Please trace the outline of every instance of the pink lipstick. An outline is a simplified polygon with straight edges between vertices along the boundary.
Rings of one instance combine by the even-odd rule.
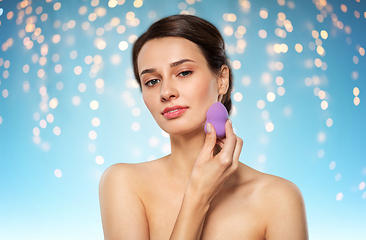
[[[163,114],[165,118],[170,119],[176,118],[183,114],[188,108],[189,107],[177,106],[171,106],[173,107],[168,107],[163,110],[162,114]]]

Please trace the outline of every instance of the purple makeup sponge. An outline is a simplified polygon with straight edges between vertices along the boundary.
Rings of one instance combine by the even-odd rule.
[[[208,123],[212,124],[215,129],[218,138],[221,138],[225,136],[225,124],[228,118],[228,113],[225,106],[221,103],[219,102],[215,102],[217,103],[212,104],[208,110],[207,109],[206,118],[206,123],[204,127],[205,132],[207,133],[206,126],[207,122]]]

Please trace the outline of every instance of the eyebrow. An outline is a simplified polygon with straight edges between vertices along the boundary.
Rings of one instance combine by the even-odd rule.
[[[177,61],[170,64],[170,67],[174,67],[184,63],[187,62],[196,62],[190,59],[183,59],[178,61]],[[147,73],[152,73],[156,72],[156,68],[148,68],[150,69],[146,69],[141,72],[140,76]]]

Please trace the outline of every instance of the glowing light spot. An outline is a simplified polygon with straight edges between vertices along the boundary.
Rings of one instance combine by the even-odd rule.
[[[279,44],[275,44],[273,48],[276,53],[281,53],[282,52],[281,45]]]
[[[275,67],[278,71],[284,70],[283,69],[284,66],[282,62],[276,62]]]
[[[104,86],[104,80],[102,79],[97,79],[95,82],[95,86],[98,88],[103,88]]]
[[[91,152],[95,152],[96,151],[96,147],[95,144],[91,143],[88,145],[88,150]]]
[[[99,40],[97,43],[97,47],[100,51],[101,50],[105,49],[106,45],[106,42],[103,40]]]
[[[326,125],[327,127],[331,127],[333,124],[333,120],[330,118],[329,117],[326,121]]]
[[[324,143],[326,139],[326,136],[324,132],[319,132],[317,136],[317,139],[319,143]]]
[[[325,91],[321,90],[322,91],[319,91],[318,95],[320,99],[323,99],[321,100],[325,99],[326,95]]]
[[[154,137],[151,137],[149,140],[149,145],[153,147],[156,147],[159,143],[159,142],[158,138]]]
[[[322,61],[318,58],[317,57],[314,61],[315,66],[317,67],[321,67],[322,63]]]
[[[57,2],[56,2],[53,7],[54,10],[57,11],[61,8],[61,3]]]
[[[266,156],[263,154],[262,154],[258,156],[258,162],[260,163],[264,163],[266,160]]]
[[[365,54],[365,49],[362,47],[360,47],[359,50],[359,54],[362,56],[366,55]],[[365,11],[365,13],[366,13],[366,12]]]
[[[273,102],[274,101],[276,97],[274,93],[273,92],[269,92],[267,95],[267,99],[269,102]]]
[[[96,117],[94,117],[91,122],[94,127],[98,127],[100,124],[100,119]]]
[[[80,83],[78,87],[78,90],[81,92],[85,92],[86,90],[86,84],[84,83]]]
[[[37,112],[36,111],[33,115],[33,119],[36,121],[39,121],[40,119],[40,114]]]
[[[57,125],[55,128],[54,126],[53,133],[57,136],[59,136],[61,134],[61,130]]]
[[[355,97],[354,99],[354,103],[357,107],[360,103],[360,98],[359,97]]]
[[[85,6],[81,6],[78,11],[80,15],[84,15],[87,11],[87,7]]]
[[[243,97],[241,93],[240,92],[236,92],[233,97],[234,97],[234,99],[236,102],[240,102],[241,101]]]
[[[91,140],[95,140],[97,137],[97,133],[93,130],[91,131],[90,131],[88,135]]]
[[[49,107],[53,109],[55,109],[58,105],[58,99],[56,98],[52,98],[49,103]]]
[[[358,96],[360,92],[359,88],[355,87],[353,90],[353,94],[357,97]]]
[[[359,75],[360,74],[356,71],[353,71],[351,75],[352,79],[356,80],[357,78],[358,80]]]
[[[327,39],[328,37],[328,33],[324,30],[322,30],[320,34],[323,39]]]
[[[133,124],[132,122],[131,129],[134,131],[139,131],[140,129],[140,124],[138,122],[134,122]]]
[[[285,21],[286,17],[286,16],[283,12],[279,12],[278,15],[278,19],[282,21]]]
[[[361,182],[359,185],[359,189],[361,190],[365,189],[366,184],[364,183],[366,182]]]
[[[70,52],[70,57],[71,59],[75,59],[76,58],[78,54],[77,51],[74,50]]]
[[[28,81],[25,81],[23,84],[23,88],[24,92],[29,92],[30,86]]]
[[[52,114],[48,114],[46,117],[47,122],[52,123],[54,120],[54,116]]]
[[[125,26],[121,25],[119,25],[116,30],[117,30],[118,33],[121,34],[125,32],[126,28]]]
[[[94,21],[96,20],[97,16],[97,14],[95,13],[90,13],[88,17],[89,21],[93,22]]]
[[[81,102],[81,98],[78,96],[74,96],[72,99],[72,103],[76,106],[78,106]]]
[[[235,70],[240,69],[241,65],[240,61],[236,60],[234,61],[233,61],[232,65],[234,69],[237,69]]]
[[[14,13],[11,11],[9,11],[7,15],[7,19],[9,20],[13,17]]]
[[[259,100],[258,102],[257,100],[257,106],[259,109],[263,109],[265,106],[265,102],[263,100]]]
[[[271,82],[272,78],[270,73],[266,72],[265,71],[262,75],[262,83],[266,85],[267,85]]]
[[[338,172],[335,176],[335,181],[339,181],[341,178],[341,174],[339,173]]]
[[[262,29],[263,30],[259,30],[258,34],[260,38],[262,38],[263,39],[267,37],[267,32],[266,31]]]
[[[265,126],[266,131],[268,132],[272,132],[274,130],[274,126],[272,122],[268,122]]]
[[[242,84],[246,87],[247,87],[251,84],[251,80],[249,76],[244,76],[242,79]]]
[[[280,45],[281,50],[284,54],[285,53],[288,51],[288,46],[287,45],[283,43],[283,44]]]
[[[99,165],[100,165],[104,163],[104,158],[102,156],[98,155],[97,157],[96,155],[95,162]]]
[[[336,199],[337,201],[341,201],[343,198],[343,193],[339,192],[341,193],[339,193],[336,195]]]
[[[41,128],[46,128],[47,124],[46,120],[42,119],[39,124]]]
[[[228,26],[224,28],[224,34],[228,36],[231,36],[233,33],[234,32],[232,27]]]
[[[328,102],[325,100],[324,99],[321,103],[321,107],[324,111],[325,110],[328,108]]]
[[[33,128],[33,132],[34,136],[39,136],[40,134],[40,129],[38,127],[34,127],[36,128]]]
[[[336,162],[334,161],[332,161],[329,165],[330,170],[333,170],[336,166]]]
[[[131,11],[126,14],[126,19],[129,20],[133,20],[131,19],[135,18],[135,13]]]
[[[95,100],[94,100],[90,102],[90,108],[93,110],[97,110],[99,107],[99,103]]]
[[[279,87],[280,86],[284,84],[284,79],[280,76],[279,75],[276,79],[276,83]]]
[[[80,75],[82,72],[82,67],[81,66],[77,66],[74,68],[74,72],[76,75]]]
[[[5,78],[6,80],[9,76],[9,71],[7,70],[6,69],[3,73],[4,80]]]
[[[268,17],[268,11],[265,9],[261,9],[259,13],[260,17],[263,19],[267,19]]]
[[[318,158],[323,158],[325,154],[324,150],[322,149],[318,151]]]
[[[316,50],[319,55],[323,56],[324,52],[325,52],[323,47],[321,46],[317,46]]]
[[[61,170],[57,169],[54,171],[54,175],[58,178],[62,177],[62,173]]]
[[[128,43],[125,41],[121,41],[119,44],[119,49],[123,51],[127,49],[128,47]]]
[[[27,64],[26,63],[23,67],[23,71],[24,73],[28,73],[30,69],[29,65]]]
[[[277,90],[277,92],[279,96],[283,96],[285,93],[285,88],[283,87],[279,87]]]
[[[342,11],[345,12],[347,12],[347,6],[345,4],[341,4],[341,6],[340,6]]]
[[[61,64],[57,64],[54,69],[55,69],[56,74],[57,73],[60,73],[62,70],[62,65]]]

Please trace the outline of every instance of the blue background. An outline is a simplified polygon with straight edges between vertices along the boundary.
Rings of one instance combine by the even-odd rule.
[[[366,5],[364,0],[296,1],[281,0],[275,1],[222,1],[198,0],[176,1],[146,0],[142,2],[129,0],[109,1],[14,1],[6,0],[0,3],[0,239],[102,239],[103,235],[99,208],[98,187],[100,176],[107,167],[118,162],[138,163],[158,158],[169,153],[169,139],[156,124],[143,103],[140,91],[134,79],[131,60],[132,42],[155,21],[171,14],[193,14],[211,21],[222,33],[227,44],[227,53],[233,64],[234,81],[233,102],[235,108],[231,117],[237,134],[245,141],[240,161],[258,170],[285,178],[297,184],[304,196],[308,220],[310,240],[366,239],[366,147],[366,107],[364,98],[366,71],[365,56],[366,40]],[[277,76],[283,77],[285,94],[278,94]],[[283,12],[291,24],[287,30],[278,18]],[[280,53],[275,52],[274,44],[286,44],[288,50]],[[313,29],[319,34],[323,30],[328,33],[327,39],[314,35]],[[314,48],[320,44],[326,52],[321,55]],[[273,92],[276,97],[274,101],[267,100],[268,92]],[[94,100],[100,104],[94,111],[89,104]],[[245,34],[237,33],[239,25],[245,27]],[[295,50],[296,43],[303,46],[301,53]],[[100,119],[100,125],[92,124],[93,117]],[[318,91],[324,91],[325,99],[318,97]],[[279,37],[276,31],[286,32],[286,36]],[[96,84],[97,79],[103,79],[104,86]],[[323,100],[329,104],[327,108],[320,107]],[[54,97],[58,103],[54,109],[52,103]],[[266,36],[260,35],[259,30],[266,30]],[[263,108],[257,102],[261,100],[266,104]],[[266,129],[271,122],[275,129]],[[89,57],[95,59],[93,63],[88,62]],[[244,42],[245,48],[236,47]],[[316,61],[324,64],[317,68]],[[61,72],[54,70],[62,65]],[[353,92],[356,86],[360,94]]]

